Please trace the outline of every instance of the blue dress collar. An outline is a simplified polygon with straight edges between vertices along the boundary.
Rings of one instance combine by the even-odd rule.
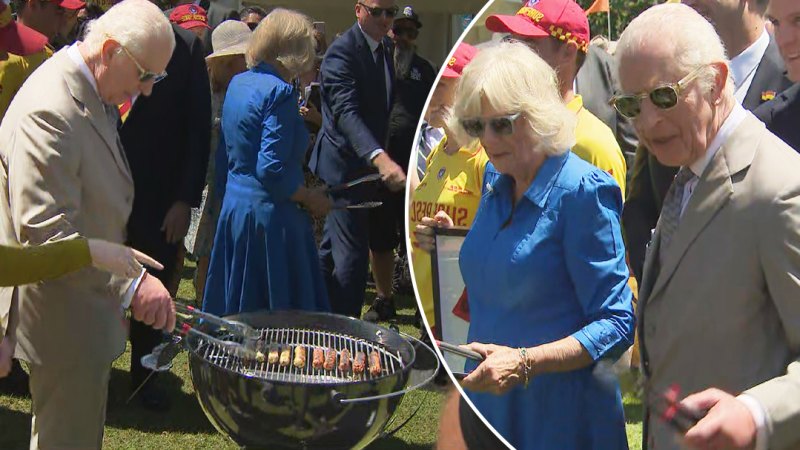
[[[541,208],[543,208],[550,193],[557,180],[563,166],[571,152],[568,151],[560,155],[551,156],[547,157],[537,173],[532,183],[525,192],[524,197]],[[497,172],[493,165],[486,169],[498,175],[495,182],[491,184],[491,190],[501,192],[505,195],[511,196],[512,178],[508,175],[501,174]]]

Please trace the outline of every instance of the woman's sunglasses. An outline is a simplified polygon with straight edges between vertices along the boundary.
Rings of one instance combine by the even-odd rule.
[[[394,18],[397,14],[399,10],[398,6],[394,6],[387,8],[375,7],[371,7],[361,2],[358,2],[359,5],[363,7],[368,11],[371,16],[377,18],[383,16],[389,18]]]
[[[487,126],[492,130],[494,134],[505,136],[513,134],[514,128],[514,121],[522,114],[518,112],[514,114],[495,117],[490,119],[474,118],[462,119],[459,124],[469,136],[475,138],[482,138]]]
[[[680,96],[687,86],[707,66],[701,66],[692,71],[682,79],[676,83],[665,84],[657,87],[648,93],[613,96],[609,103],[622,115],[627,118],[632,119],[636,118],[641,112],[641,103],[644,98],[649,98],[653,105],[660,109],[665,110],[671,109],[677,105]]]

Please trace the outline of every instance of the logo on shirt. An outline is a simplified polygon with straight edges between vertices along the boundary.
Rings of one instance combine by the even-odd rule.
[[[412,80],[419,81],[421,80],[421,72],[418,70],[419,69],[415,67],[411,69],[409,76]]]
[[[772,90],[770,90],[762,92],[761,97],[762,102],[765,102],[774,99],[776,95],[776,92]]]
[[[437,179],[441,180],[445,174],[446,172],[446,170],[443,166],[439,171],[437,175]]]

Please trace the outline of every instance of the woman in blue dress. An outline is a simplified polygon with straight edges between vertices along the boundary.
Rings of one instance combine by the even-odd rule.
[[[308,214],[325,215],[332,205],[324,190],[305,188],[302,167],[309,137],[298,107],[298,94],[291,84],[291,79],[312,67],[315,59],[315,45],[312,22],[300,13],[278,8],[260,23],[253,33],[246,55],[249,70],[234,77],[229,86],[223,106],[219,149],[217,153],[217,188],[223,200],[211,255],[206,289],[203,300],[203,310],[219,315],[226,315],[257,310],[295,309],[325,311],[330,309]]]
[[[619,387],[609,365],[598,362],[619,357],[633,342],[634,319],[619,221],[622,205],[621,191],[610,176],[567,151],[574,143],[575,115],[566,109],[560,96],[554,71],[524,44],[503,43],[482,50],[465,69],[456,96],[453,121],[456,129],[481,142],[489,157],[482,199],[471,229],[461,248],[459,263],[468,294],[471,319],[467,347],[484,355],[485,361],[467,363],[468,376],[461,382],[470,400],[494,428],[517,449],[604,450],[628,449]],[[449,218],[442,214],[424,223],[448,226]],[[420,227],[418,233],[430,248],[430,228]]]

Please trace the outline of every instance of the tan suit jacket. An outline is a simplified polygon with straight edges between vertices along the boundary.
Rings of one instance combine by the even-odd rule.
[[[745,392],[755,397],[767,411],[770,449],[800,448],[800,365],[796,361],[800,355],[800,156],[748,112],[746,117],[713,158],[699,180],[663,261],[659,268],[660,232],[657,228],[646,257],[640,295],[639,319],[643,367],[653,392],[662,392],[675,382],[680,386],[682,396],[715,386],[736,395]],[[677,448],[676,434],[655,416],[650,414],[646,442],[651,450]]]
[[[116,126],[91,84],[63,49],[44,64],[29,78],[12,103],[0,127],[0,243],[9,245],[34,245],[78,237],[99,238],[118,243],[125,242],[126,224],[133,202],[133,183],[126,159],[117,136]],[[108,366],[124,349],[126,334],[121,309],[121,293],[131,281],[118,279],[92,268],[87,268],[56,280],[0,290],[0,313],[4,314],[4,327],[9,307],[18,299],[17,356],[32,363],[52,367],[66,367],[72,364],[95,364]]]

